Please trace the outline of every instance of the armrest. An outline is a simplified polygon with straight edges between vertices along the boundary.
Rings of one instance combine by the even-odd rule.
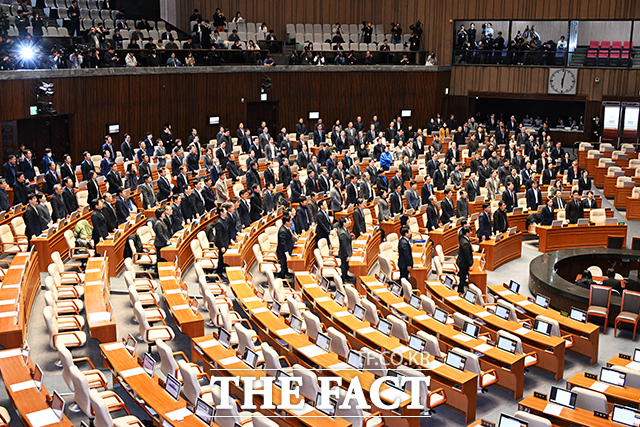
[[[575,344],[574,339],[574,335],[570,334],[563,336],[560,337],[566,341],[569,341],[572,347]]]
[[[92,368],[93,370],[97,370],[91,360],[87,357],[81,357],[79,358],[74,358],[71,360],[75,363],[74,364],[77,362],[85,362],[89,364]]]
[[[446,395],[443,388],[439,388],[437,389],[432,391],[428,391],[427,398],[427,404],[429,408],[432,408],[431,402],[431,397],[435,395],[440,395],[443,397],[443,401],[439,404],[443,404],[447,401]]]
[[[524,353],[525,358],[526,356],[533,357],[537,360],[535,361],[538,362],[538,354],[534,351],[535,352]]]
[[[79,331],[67,331],[69,332],[58,333],[53,335],[54,346],[55,345],[57,345],[56,341],[59,336],[67,335],[71,334],[74,335],[77,340],[77,342],[79,345],[82,341],[77,332]]]
[[[382,415],[380,411],[376,411],[369,416],[364,418],[362,424],[362,425],[366,425],[368,422],[369,421],[375,417],[382,417]]]
[[[177,356],[175,355],[181,356],[188,364],[189,362],[189,360],[185,353],[182,351],[175,351],[174,353],[173,351],[173,356]]]
[[[69,249],[71,253],[71,257],[79,255],[85,257],[83,256],[89,257],[90,255],[87,248],[81,247],[73,247]]]
[[[10,243],[2,243],[3,250],[7,247],[12,248],[10,247],[16,246],[20,243],[18,242],[12,242]]]
[[[0,259],[0,263],[2,263],[6,264],[6,267],[9,268],[10,266],[9,262],[3,259]],[[1,420],[1,415],[0,418]]]
[[[481,378],[488,375],[492,375],[498,378],[498,377],[497,373],[495,369],[490,369],[490,370],[482,372],[481,371],[481,375],[480,373]]]
[[[279,356],[277,360],[284,361],[284,364],[281,363],[281,367],[291,367],[290,363],[289,362],[285,356]]]
[[[72,278],[79,284],[81,284],[81,279],[78,272],[61,272],[60,275],[63,278]]]
[[[492,340],[492,338],[489,332],[484,332],[486,333],[481,333],[480,332],[479,337],[486,337],[490,340]]]

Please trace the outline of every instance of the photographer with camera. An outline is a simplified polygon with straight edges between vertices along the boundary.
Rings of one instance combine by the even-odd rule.
[[[420,19],[415,24],[411,25],[410,25],[409,29],[413,32],[411,33],[414,34],[419,38],[422,36],[423,32],[423,25]]]
[[[80,69],[82,65],[83,61],[83,56],[81,52],[77,49],[69,56],[69,60],[71,64],[71,69]]]
[[[372,39],[373,28],[371,23],[366,21],[362,21],[363,26],[361,30],[362,36],[362,43],[371,43]]]
[[[402,31],[401,24],[399,23],[392,23],[391,26],[392,26],[392,30],[391,30],[393,42],[395,44],[401,44],[402,42]]]

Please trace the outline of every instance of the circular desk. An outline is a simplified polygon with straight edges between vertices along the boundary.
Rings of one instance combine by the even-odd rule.
[[[569,312],[572,306],[584,310],[588,309],[590,289],[575,284],[575,277],[591,266],[599,266],[604,272],[615,264],[616,271],[627,277],[630,270],[638,269],[640,265],[640,252],[626,249],[590,248],[580,248],[555,251],[540,255],[530,262],[530,270],[529,289],[533,295],[540,293],[550,298],[550,305],[555,309]],[[622,297],[612,294],[609,318],[609,324],[613,323],[620,309]],[[627,283],[627,289],[634,290],[640,290],[637,282]]]

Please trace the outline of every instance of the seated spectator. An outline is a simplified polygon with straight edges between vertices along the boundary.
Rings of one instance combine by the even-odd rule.
[[[171,53],[171,54],[170,58],[166,61],[166,65],[172,67],[178,67],[182,65],[181,61],[176,57],[175,53]]]
[[[325,61],[325,60],[321,52],[317,52],[313,59],[313,65],[321,66],[324,65]]]
[[[222,38],[220,36],[218,31],[216,29],[213,34],[212,41],[213,45],[217,47],[216,48],[220,49],[224,49],[224,42]]]
[[[427,66],[435,66],[437,63],[437,59],[435,53],[436,52],[431,52],[427,58],[426,63]]]
[[[210,50],[206,58],[209,66],[215,66],[220,65],[222,61],[219,55],[216,51],[216,47],[215,46],[211,46]]]
[[[140,18],[142,19],[136,24],[136,29],[145,30],[152,30],[152,29],[151,25],[146,21],[148,20],[144,18]]]
[[[407,54],[403,54],[403,56],[400,62],[401,65],[409,65],[410,62],[408,57]]]
[[[385,38],[382,45],[381,45],[379,50],[384,52],[385,51],[390,51],[390,47],[388,41],[389,40]]]
[[[556,45],[557,50],[561,50],[566,51],[567,49],[567,43],[564,36],[561,36],[557,43],[557,47]]]
[[[103,54],[103,60],[102,62],[104,67],[115,67],[117,62],[119,59],[115,53],[115,50],[112,48]]]
[[[158,67],[160,64],[160,59],[158,55],[157,56],[157,51],[154,49],[147,57],[147,66],[154,67]]]
[[[345,59],[342,53],[338,53],[335,58],[334,61],[335,65],[344,65],[345,61]]]
[[[191,15],[189,20],[191,21],[195,21],[202,20],[202,18],[201,14],[200,14],[198,9],[194,9],[194,11],[192,15]]]
[[[127,49],[141,49],[141,47],[137,42],[137,40],[133,39],[131,39],[127,47]]]
[[[187,66],[194,67],[195,65],[195,57],[194,57],[192,52],[189,52],[186,58],[185,59],[185,65]]]
[[[161,40],[169,40],[172,36],[171,32],[169,28],[167,28],[166,27],[165,32],[164,31],[161,35]]]
[[[232,42],[239,41],[240,41],[240,37],[238,36],[237,31],[235,28],[233,31],[232,29],[232,33],[228,38],[228,40]]]
[[[341,51],[344,50],[340,42],[336,43],[333,47],[333,50]]]
[[[332,39],[331,43],[336,44],[340,43],[340,44],[345,42],[345,41],[340,32],[337,32]]]
[[[121,29],[117,28],[114,30],[114,34],[112,39],[112,43],[111,45],[115,47],[117,49],[122,49],[123,47],[123,38],[121,34],[120,35],[120,30]]]
[[[165,47],[167,49],[179,49],[179,47],[172,38],[167,42],[167,43]]]
[[[351,50],[346,60],[347,65],[356,65],[357,63],[357,59],[355,55],[355,51]]]
[[[241,50],[242,48],[242,46],[239,41],[235,41],[231,47],[231,49]]]
[[[150,38],[148,42],[144,45],[144,49],[148,51],[150,51],[157,48],[156,44],[154,42],[153,38]]]
[[[138,64],[137,59],[135,56],[134,52],[129,52],[126,57],[125,59],[125,63],[126,67],[136,67]]]
[[[182,48],[185,49],[194,49],[196,48],[191,37],[190,36],[184,44],[183,42]]]
[[[365,65],[372,65],[374,64],[373,55],[369,52],[371,51],[366,51],[365,57],[363,62],[364,62]]]
[[[162,40],[158,40],[158,43],[156,47],[157,50],[165,50],[165,45],[164,45]]]
[[[266,66],[275,66],[275,62],[272,56],[270,55],[264,60],[263,65]]]

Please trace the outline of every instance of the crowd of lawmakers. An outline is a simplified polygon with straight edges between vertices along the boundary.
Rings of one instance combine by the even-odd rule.
[[[348,280],[348,259],[351,254],[351,240],[366,231],[363,210],[376,199],[378,222],[426,205],[428,232],[455,218],[469,217],[469,201],[475,201],[483,186],[487,191],[487,200],[499,200],[499,208],[492,214],[487,202],[479,219],[478,238],[484,240],[509,228],[507,214],[517,206],[517,193],[525,186],[527,207],[534,212],[543,205],[538,220],[543,224],[552,224],[555,209],[566,209],[566,218],[575,224],[585,208],[596,208],[589,175],[559,144],[551,141],[546,122],[535,133],[519,124],[513,115],[506,123],[492,116],[483,124],[472,118],[459,125],[453,115],[445,122],[438,113],[424,129],[415,129],[398,115],[384,130],[376,115],[366,124],[361,117],[343,127],[340,121],[327,125],[320,118],[309,130],[302,117],[295,126],[295,138],[284,127],[273,137],[264,121],[255,135],[240,122],[232,138],[230,129],[221,127],[215,138],[203,145],[195,128],[184,142],[174,138],[170,124],[165,125],[159,139],[150,132],[136,145],[128,134],[117,148],[110,135],[105,137],[101,160],[96,168],[90,152],[85,152],[80,167],[82,181],[86,181],[93,229],[87,240],[97,243],[129,218],[131,207],[130,192],[140,191],[143,210],[156,208],[155,245],[158,250],[167,245],[172,234],[207,211],[217,210],[219,217],[206,232],[221,255],[242,229],[280,206],[284,207],[283,225],[279,232],[278,257],[283,267],[281,275],[287,277],[286,264],[297,236],[316,222],[317,239],[328,238],[333,226],[338,228],[343,277]],[[39,165],[45,173],[41,189],[36,183],[36,163],[32,151],[22,146],[19,156],[11,155],[3,166],[0,188],[0,210],[10,210],[6,189],[13,187],[13,204],[27,204],[24,216],[28,239],[38,235],[52,223],[78,210],[76,168],[70,155],[64,155],[59,165],[53,160],[51,150],[47,149]],[[400,270],[407,277],[411,268],[410,233],[405,225],[401,231]],[[412,164],[424,155],[424,183],[420,189],[413,175]],[[568,195],[555,176],[567,172],[569,184],[577,180],[579,189]],[[345,217],[334,223],[332,214],[349,206],[354,206],[353,221]],[[231,198],[226,180],[244,183],[244,188]],[[459,145],[467,145],[470,167],[464,167]],[[115,160],[120,155],[127,169],[122,177]],[[107,191],[102,194],[98,176],[106,177]],[[544,196],[538,185],[547,185],[557,180]],[[444,191],[444,199],[437,203],[435,190]],[[157,164],[158,178],[152,176],[151,161]],[[398,168],[390,180],[386,173],[392,166]],[[258,170],[262,158],[265,162],[262,179]],[[360,165],[366,158],[369,166],[363,171]],[[316,155],[311,152],[309,146],[319,147]],[[448,141],[448,148],[443,152],[443,139]],[[50,196],[51,211],[44,205]],[[459,192],[454,205],[453,191]],[[159,201],[170,201],[160,208]],[[197,173],[203,168],[209,173]]]

